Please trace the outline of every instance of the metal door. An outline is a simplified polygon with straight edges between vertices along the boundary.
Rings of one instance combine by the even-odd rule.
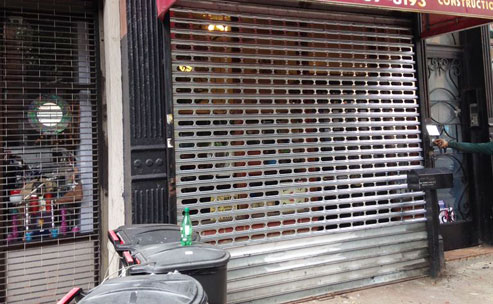
[[[133,224],[174,222],[176,218],[176,211],[170,202],[172,194],[168,192],[168,184],[174,181],[170,180],[169,165],[172,160],[167,138],[172,138],[171,129],[167,126],[173,122],[167,120],[167,115],[170,111],[165,103],[165,99],[162,85],[165,81],[164,69],[162,65],[164,53],[164,37],[156,11],[155,1],[149,0],[127,0],[126,4],[127,22],[127,33],[122,39],[122,50],[124,66],[123,74],[128,73],[123,79],[125,88],[128,92],[128,107],[124,105],[125,114],[129,119],[129,155],[131,163],[129,188],[130,188],[132,203],[131,207],[132,211],[128,218]]]
[[[90,289],[97,283],[99,275],[99,242],[98,141],[97,46],[96,8],[93,2],[81,0],[71,1],[20,1],[2,0],[0,4],[0,182],[0,303],[53,303],[75,285]]]
[[[251,301],[274,303],[423,274],[428,270],[423,193],[407,191],[404,178],[406,171],[422,167],[414,47],[410,19],[370,16],[330,11],[315,11],[198,1],[182,1],[171,12],[171,35],[177,192],[178,211],[190,206],[193,224],[204,240],[230,249],[232,255],[228,276],[228,302],[237,303]]]
[[[440,127],[441,133],[440,137],[450,141],[462,142],[466,133],[464,127],[468,119],[466,115],[469,111],[465,110],[466,99],[464,87],[463,59],[464,53],[460,32],[442,35],[427,40],[427,60],[428,90],[430,105],[430,119]],[[442,153],[435,146],[434,161],[435,167],[450,169],[454,174],[454,183],[452,189],[441,189],[437,191],[440,213],[439,212],[440,232],[444,241],[444,250],[449,250],[471,246],[478,243],[474,230],[475,225],[471,211],[470,190],[470,169],[467,155],[457,150],[448,149]]]

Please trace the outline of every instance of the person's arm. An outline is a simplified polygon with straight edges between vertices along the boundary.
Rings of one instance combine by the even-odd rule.
[[[448,142],[448,147],[461,151],[465,152],[474,153],[482,153],[486,154],[493,155],[493,142],[481,143],[456,142],[450,141],[452,142]]]

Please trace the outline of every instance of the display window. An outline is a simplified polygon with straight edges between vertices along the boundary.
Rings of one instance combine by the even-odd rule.
[[[0,94],[1,192],[0,202],[2,239],[7,246],[76,237],[96,233],[98,220],[97,169],[97,140],[98,124],[97,114],[95,29],[94,22],[83,14],[68,14],[61,8],[57,16],[49,16],[50,12],[8,9],[0,15],[1,34],[0,53]]]

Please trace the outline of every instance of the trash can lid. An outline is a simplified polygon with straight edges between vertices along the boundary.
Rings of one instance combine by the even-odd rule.
[[[129,276],[109,280],[94,289],[79,302],[82,304],[91,304],[95,303],[102,304],[124,303],[141,304],[155,304],[159,303],[174,304],[203,304],[207,303],[207,297],[200,283],[191,277],[176,273],[171,274],[167,274],[144,276]]]
[[[115,249],[118,251],[133,250],[135,245],[144,245],[161,244],[180,241],[180,228],[178,225],[170,224],[139,224],[137,225],[124,225],[114,230],[120,237],[123,240],[124,244],[115,243]],[[194,231],[192,237],[192,241],[200,241],[200,237],[198,233]]]
[[[189,246],[183,246],[179,243],[169,243],[167,244],[154,245],[138,247],[135,252],[134,257],[139,259],[140,263],[129,268],[129,273],[134,274],[165,273],[176,270],[181,271],[220,267],[227,264],[230,258],[229,252],[216,246],[203,243],[196,243]]]

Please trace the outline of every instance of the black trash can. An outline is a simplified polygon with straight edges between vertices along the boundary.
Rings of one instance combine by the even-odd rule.
[[[181,235],[179,226],[171,224],[140,224],[138,225],[128,225],[122,226],[114,230],[109,230],[108,232],[110,241],[111,241],[117,253],[121,256],[123,255],[123,251],[133,251],[136,246],[140,246],[160,244],[176,242],[180,242]],[[194,231],[191,239],[195,242],[201,241],[198,233]]]
[[[57,304],[65,304],[69,303],[74,299],[79,299],[78,304],[123,304],[127,303],[132,304],[207,304],[207,296],[199,282],[191,277],[176,273],[172,274],[166,274],[147,276],[132,276],[113,279],[109,280],[98,286],[84,296],[80,288],[73,289]]]
[[[139,247],[135,249],[132,255],[133,262],[137,263],[128,268],[128,275],[135,275],[161,274],[176,270],[184,274],[190,275],[199,281],[203,287],[208,297],[210,304],[225,304],[227,291],[226,279],[227,275],[227,264],[230,258],[230,254],[225,250],[212,245],[201,243],[197,243],[190,246],[182,246],[178,243],[170,243],[166,244]]]

